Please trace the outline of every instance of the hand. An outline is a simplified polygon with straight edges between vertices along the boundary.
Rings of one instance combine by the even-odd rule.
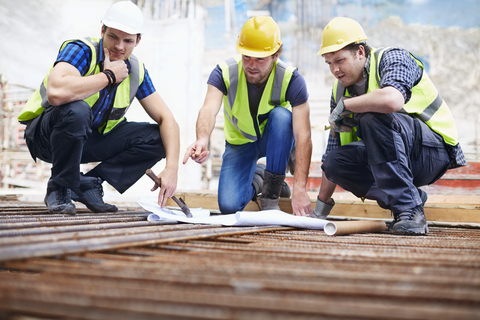
[[[110,59],[109,52],[107,48],[104,48],[105,59],[104,62],[104,69],[108,69],[112,70],[115,75],[116,80],[116,84],[121,82],[128,77],[128,68],[126,63],[122,60],[114,61],[110,61]]]
[[[353,128],[357,125],[357,121],[348,116],[353,113],[345,109],[343,97],[338,101],[337,105],[331,113],[329,119],[330,126],[332,131],[337,132],[351,132]]]
[[[158,196],[158,204],[163,208],[165,207],[167,199],[174,196],[176,190],[177,184],[177,173],[172,170],[168,170],[167,168],[158,175],[158,179],[159,179],[161,184]],[[156,182],[151,191],[155,191],[159,187]]]
[[[202,164],[207,160],[209,155],[208,146],[208,138],[207,140],[203,139],[198,140],[188,147],[183,160],[183,164],[185,164],[188,160],[190,158],[196,162],[200,164]]]
[[[292,200],[292,204],[293,214],[296,216],[311,216],[313,212],[311,205],[311,201],[310,198],[305,190],[298,189],[294,187],[293,189]]]

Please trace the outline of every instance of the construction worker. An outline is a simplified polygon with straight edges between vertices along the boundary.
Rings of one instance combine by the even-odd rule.
[[[162,184],[157,199],[162,208],[176,190],[179,154],[179,128],[170,110],[157,92],[145,67],[132,53],[140,41],[143,24],[143,15],[140,9],[130,1],[120,1],[112,5],[106,12],[102,20],[101,38],[86,38],[64,42],[59,51],[56,61],[39,88],[25,105],[19,117],[19,121],[26,124],[25,139],[32,157],[52,163],[51,176],[48,182],[45,203],[50,213],[75,214],[77,209],[71,200],[83,203],[94,212],[114,212],[118,210],[115,205],[104,203],[102,182],[106,181],[122,194],[145,173],[146,169],[154,165],[161,159],[166,158],[166,167],[159,175]],[[127,122],[124,116],[135,96],[149,116],[158,124]],[[80,173],[80,163],[101,162],[86,174]]]
[[[366,44],[367,37],[359,23],[349,18],[339,17],[331,20],[323,30],[321,49],[318,54],[323,56],[336,80],[332,89],[330,122],[331,130],[322,166],[323,176],[314,213],[315,217],[325,219],[334,205],[334,201],[331,197],[337,184],[358,197],[375,200],[383,208],[391,210],[394,219],[388,228],[393,232],[400,234],[424,234],[429,231],[423,207],[427,199],[427,193],[417,187],[434,183],[449,169],[467,165],[459,143],[457,130],[452,113],[428,76],[421,61],[408,52],[398,47],[371,48]]]
[[[225,214],[240,211],[253,199],[260,195],[261,210],[279,210],[279,195],[290,196],[290,190],[284,180],[289,156],[295,144],[295,165],[292,198],[292,207],[295,214],[306,215],[312,212],[310,199],[306,191],[306,184],[312,149],[309,114],[308,93],[304,79],[296,69],[281,61],[279,57],[282,51],[282,43],[279,27],[271,17],[255,16],[247,21],[242,28],[238,37],[236,47],[239,54],[217,65],[209,77],[207,94],[196,123],[196,141],[187,148],[183,162],[185,164],[189,157],[201,164],[207,160],[209,153],[209,139],[215,125],[215,120],[223,101],[224,109],[224,132],[226,141],[218,187],[218,200],[220,211]],[[257,163],[258,159],[266,157],[266,164]]]

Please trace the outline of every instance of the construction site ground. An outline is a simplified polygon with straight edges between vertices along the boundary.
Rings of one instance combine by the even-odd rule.
[[[135,203],[122,204],[118,213],[95,214],[78,204],[76,216],[49,215],[43,203],[19,201],[15,195],[3,195],[0,209],[0,319],[456,319],[478,319],[480,312],[480,204],[478,196],[431,195],[425,206],[430,232],[422,236],[393,235],[387,232],[350,234],[342,236],[329,236],[322,230],[297,229],[283,226],[233,227],[180,223],[168,220],[147,222],[148,213]],[[345,192],[339,192],[334,195],[337,203],[330,220],[380,219],[390,223],[390,213],[367,201],[363,203]],[[182,197],[191,208],[202,207],[212,209],[212,214],[218,214],[215,192],[178,192],[176,197]],[[291,211],[290,199],[281,199],[282,210]],[[258,210],[252,201],[245,210]],[[311,193],[313,206],[316,193]]]

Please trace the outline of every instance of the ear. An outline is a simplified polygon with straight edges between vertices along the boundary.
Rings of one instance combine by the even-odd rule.
[[[279,53],[275,53],[273,56],[273,62],[277,62],[277,61],[279,58]]]
[[[365,48],[363,45],[359,45],[358,50],[358,54],[360,59],[362,59],[366,57]]]
[[[136,45],[134,46],[137,46],[140,42],[141,38],[141,34],[138,34],[137,37]]]

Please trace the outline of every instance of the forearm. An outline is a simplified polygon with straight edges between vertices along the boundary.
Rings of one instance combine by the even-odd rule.
[[[393,87],[383,87],[385,88],[378,89],[363,95],[358,96],[351,98],[345,98],[344,100],[345,109],[354,113],[376,112],[381,113],[392,113],[400,110],[404,104],[404,98],[402,93]]]
[[[302,191],[306,191],[306,188],[308,177],[311,160],[312,148],[312,144],[311,140],[309,136],[303,136],[295,139],[295,161],[296,159],[295,167],[294,182],[293,186],[294,190],[297,189]]]
[[[97,74],[85,77],[81,77],[73,75],[65,75],[58,77],[52,77],[50,74],[47,86],[47,96],[50,104],[56,106],[68,103],[70,102],[83,100],[104,89],[109,83],[108,77],[103,73]]]
[[[216,113],[209,108],[203,107],[199,112],[196,124],[196,136],[197,140],[208,140],[210,137],[214,129],[216,120]]]
[[[163,121],[159,126],[163,144],[164,144],[166,155],[166,164],[165,169],[170,170],[173,172],[177,173],[179,165],[180,141],[180,134],[179,127],[176,121],[173,118],[168,121]]]

